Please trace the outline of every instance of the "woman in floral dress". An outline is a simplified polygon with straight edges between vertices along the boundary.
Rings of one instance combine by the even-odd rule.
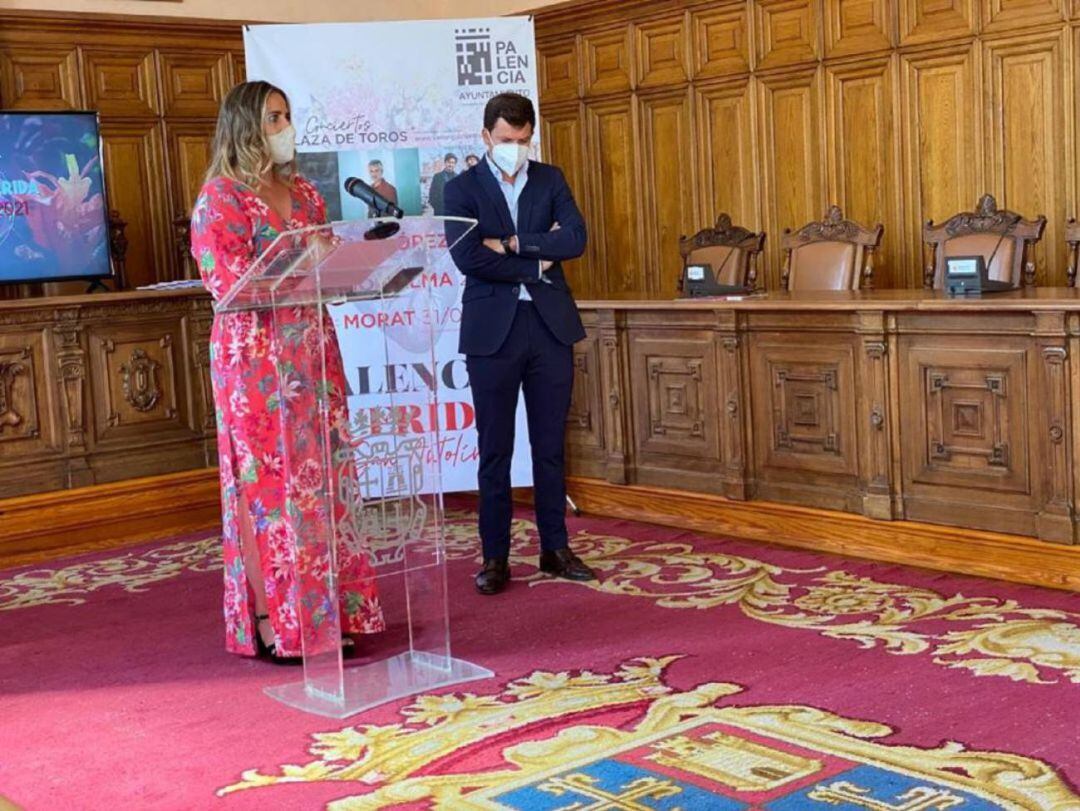
[[[368,552],[358,538],[349,510],[336,500],[332,523],[320,495],[325,489],[316,438],[324,406],[331,425],[329,440],[338,453],[338,477],[353,473],[348,453],[342,453],[348,425],[343,367],[331,320],[308,306],[279,313],[277,331],[270,310],[216,313],[211,336],[212,382],[216,407],[223,523],[227,649],[235,653],[291,660],[302,653],[302,636],[319,651],[339,640],[320,640],[320,628],[335,629],[338,624],[323,622],[331,610],[328,577],[332,555],[336,558],[339,624],[342,634],[378,633],[384,626]],[[295,172],[295,134],[285,93],[265,82],[249,82],[237,86],[226,96],[219,114],[210,169],[191,218],[191,248],[206,287],[218,302],[238,283],[281,232],[326,223],[326,205],[312,183]],[[316,391],[324,351],[328,392],[321,406]],[[282,408],[286,411],[288,431],[282,429]],[[320,534],[334,532],[333,546]],[[322,547],[319,554],[296,551]],[[285,376],[284,398],[278,372]]]

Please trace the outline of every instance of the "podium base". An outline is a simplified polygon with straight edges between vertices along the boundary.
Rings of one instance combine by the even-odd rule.
[[[265,688],[267,695],[291,707],[322,716],[340,719],[391,701],[465,682],[494,677],[494,672],[462,660],[420,652],[405,652],[398,655],[362,666],[345,668],[339,686],[344,688],[337,692],[322,690],[301,681]]]

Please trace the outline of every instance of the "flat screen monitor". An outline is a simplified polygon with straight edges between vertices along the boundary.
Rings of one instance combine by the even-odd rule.
[[[101,152],[98,116],[93,112],[44,112],[0,111],[0,283],[43,282],[77,279],[98,279],[112,275],[108,215]]]

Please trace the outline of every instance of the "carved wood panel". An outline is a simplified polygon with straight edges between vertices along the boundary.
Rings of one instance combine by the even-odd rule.
[[[591,104],[587,108],[587,162],[591,170],[590,188],[595,190],[590,213],[605,227],[591,230],[591,266],[604,280],[602,289],[606,298],[641,298],[648,289],[648,271],[641,259],[640,232],[640,171],[636,153],[633,110],[629,99],[615,99]]]
[[[821,218],[825,205],[824,106],[822,96],[822,76],[820,68],[791,74],[762,77],[758,83],[758,97],[760,121],[762,192],[764,207],[764,227],[771,238],[766,240],[767,289],[780,290],[781,256],[779,234],[786,228],[796,229],[809,222]]]
[[[924,491],[949,488],[949,498],[964,498],[973,502],[987,499],[989,493],[1031,495],[1028,447],[1028,393],[1036,382],[1029,377],[1026,347],[1018,340],[1002,339],[1000,349],[979,348],[963,340],[939,337],[932,343],[913,338],[906,341],[900,399],[902,420],[913,429],[903,449],[906,486]]]
[[[640,98],[639,114],[642,150],[647,154],[668,156],[664,161],[652,161],[643,166],[643,194],[641,227],[644,233],[646,266],[655,270],[646,277],[646,292],[655,295],[669,294],[675,297],[682,268],[679,241],[681,235],[695,232],[694,171],[692,156],[684,147],[692,142],[689,95],[685,90],[674,94]]]
[[[152,325],[126,325],[112,329],[105,325],[95,326],[89,333],[92,397],[94,405],[94,430],[98,447],[130,442],[134,439],[151,440],[156,438],[165,439],[193,433],[188,421],[188,397],[183,344],[183,329],[180,320],[157,321]]]
[[[74,47],[26,46],[0,46],[0,108],[30,110],[80,109],[83,105],[79,86],[77,52]]]
[[[815,62],[821,58],[821,34],[820,5],[812,0],[758,0],[754,3],[757,68],[767,69]]]
[[[216,118],[221,101],[230,86],[230,55],[212,52],[204,53],[188,51],[179,52],[159,51],[159,56],[165,116],[195,116]]]
[[[1066,214],[1066,185],[1058,181],[1068,155],[1066,111],[1060,100],[1072,96],[1072,87],[1065,78],[1069,38],[1066,32],[1031,35],[986,43],[984,49],[987,106],[985,118],[990,147],[986,165],[990,189],[1003,205],[1033,218],[1041,214],[1048,218],[1043,238],[1033,251],[1036,267],[1036,284],[1043,285],[1065,276],[1066,254],[1063,231]]]
[[[104,115],[131,116],[154,116],[160,113],[159,95],[153,51],[133,52],[123,49],[102,49],[88,48],[82,50],[84,93],[89,108],[98,110]]]
[[[571,406],[567,421],[567,444],[569,448],[569,470],[571,475],[603,476],[602,454],[604,446],[604,407],[606,399],[603,395],[600,365],[600,345],[596,331],[591,331],[586,339],[573,345],[574,379]]]
[[[706,338],[666,338],[651,334],[631,334],[631,379],[636,446],[638,453],[690,457],[706,460],[718,460],[719,454],[716,361],[714,344]]]
[[[576,39],[571,37],[545,42],[538,43],[538,75],[540,98],[545,103],[578,98],[580,90],[579,65]]]
[[[905,243],[909,250],[903,272],[893,276],[897,286],[917,287],[922,284],[921,262],[911,260],[920,255],[922,225],[928,220],[944,221],[957,212],[969,210],[983,190],[982,142],[973,123],[982,119],[982,96],[979,91],[979,58],[974,46],[964,45],[946,51],[901,56],[901,101],[903,132],[903,177],[907,209]]]
[[[830,340],[823,335],[816,346],[808,346],[801,336],[766,335],[753,335],[750,351],[752,374],[753,423],[755,434],[755,455],[759,476],[791,479],[820,484],[814,474],[853,477],[857,474],[857,436],[854,419],[856,397],[853,350],[849,340]]]
[[[658,87],[681,84],[689,79],[687,30],[685,18],[681,16],[675,19],[654,21],[635,26],[638,88]]]
[[[44,453],[52,454],[61,448],[54,415],[55,396],[52,385],[55,378],[48,367],[48,353],[44,331],[38,330],[24,332],[0,333],[0,462],[19,456]]]
[[[587,189],[584,138],[583,109],[578,102],[553,108],[545,106],[541,111],[542,147],[545,153],[544,160],[554,163],[562,170],[578,205],[589,224],[594,222],[590,210],[590,196]],[[570,285],[578,298],[595,298],[603,296],[603,280],[588,267],[588,252],[583,258],[562,263]],[[590,233],[590,241],[595,240],[595,234]]]
[[[824,0],[825,43],[825,57],[830,58],[887,50],[895,44],[895,27],[891,4],[884,0]]]
[[[584,35],[582,39],[584,74],[584,88],[586,95],[598,95],[630,90],[633,82],[633,61],[630,43],[630,27],[624,25],[613,30]]]
[[[696,9],[691,16],[694,80],[744,73],[751,70],[751,56],[749,15],[746,4]]]
[[[696,98],[697,139],[703,153],[698,162],[699,195],[698,226],[714,223],[720,213],[729,212],[734,223],[754,231],[761,227],[757,172],[758,160],[757,124],[754,114],[754,90],[750,79],[699,89]]]
[[[870,227],[883,222],[886,234],[897,235],[902,234],[902,205],[897,191],[901,188],[899,142],[895,112],[899,100],[895,78],[898,65],[892,58],[829,67],[826,71],[827,97],[827,152],[836,159],[830,161],[829,200],[842,208],[846,217]],[[892,238],[883,241],[880,255],[876,256],[873,285],[878,288],[895,287],[893,274],[901,270],[907,260],[902,249],[904,239]]]

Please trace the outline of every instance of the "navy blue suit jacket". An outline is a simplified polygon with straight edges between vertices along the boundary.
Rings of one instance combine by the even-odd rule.
[[[459,351],[468,355],[493,355],[506,341],[517,310],[520,285],[525,284],[541,318],[559,342],[570,345],[586,336],[573,296],[560,263],[583,255],[587,237],[585,221],[559,168],[530,160],[527,181],[518,202],[518,226],[516,230],[507,204],[486,157],[475,166],[450,181],[445,188],[445,215],[477,220],[479,224],[450,250],[458,269],[467,277],[463,297]],[[519,253],[502,255],[482,245],[485,238],[501,239],[517,234]],[[555,263],[545,274],[549,282],[539,280],[539,260],[549,260]],[[447,223],[447,236],[452,242],[462,230]],[[561,226],[557,231],[549,230],[556,221]]]

